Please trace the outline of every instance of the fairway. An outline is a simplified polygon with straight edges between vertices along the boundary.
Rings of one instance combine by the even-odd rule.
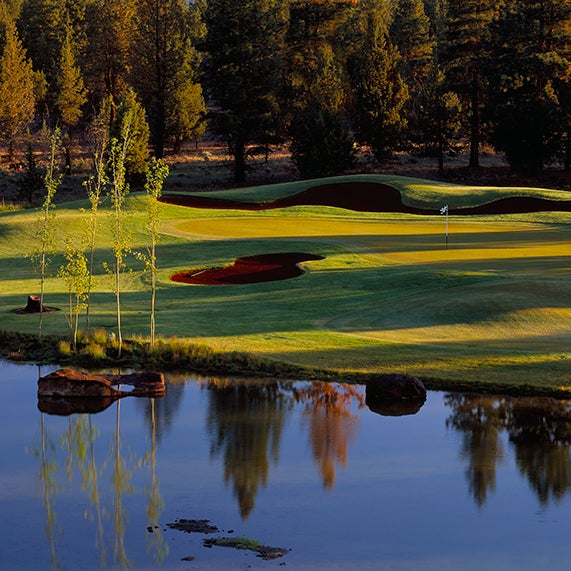
[[[402,298],[396,308],[391,299],[368,307],[360,307],[319,322],[329,329],[393,342],[431,344],[440,342],[471,345],[488,341],[498,349],[510,350],[517,339],[522,342],[522,351],[546,351],[557,337],[571,333],[571,289],[559,280],[571,277],[571,234],[540,224],[456,220],[452,227],[454,234],[445,247],[442,220],[369,221],[280,218],[227,218],[222,219],[196,219],[173,225],[179,235],[186,232],[193,238],[240,239],[317,239],[330,241],[379,265],[380,275],[386,265],[416,272],[452,272],[477,277],[476,283],[450,286],[434,284],[433,289]],[[320,273],[320,264],[314,261],[311,266],[313,273]],[[485,288],[480,283],[482,276],[486,278]]]
[[[571,385],[571,217],[568,213],[489,216],[450,216],[448,248],[445,239],[445,216],[357,212],[333,207],[297,206],[267,211],[210,210],[167,205],[163,209],[162,240],[158,249],[159,287],[157,299],[157,332],[164,336],[189,337],[220,351],[245,351],[279,361],[340,372],[407,372],[428,380],[554,387]],[[324,258],[301,263],[306,273],[297,278],[267,283],[210,286],[175,283],[168,278],[175,272],[229,265],[238,257],[301,251]],[[33,214],[25,212],[0,215],[0,264],[4,269],[0,283],[0,307],[6,328],[34,332],[36,316],[17,316],[11,311],[24,303],[26,294],[36,291],[37,278],[9,239],[27,235]],[[140,263],[133,259],[125,282],[123,323],[127,334],[148,335],[148,283]],[[111,331],[114,327],[114,302],[108,278],[100,269],[92,313],[94,324]],[[129,198],[134,249],[145,248],[143,197]],[[48,283],[48,305],[66,306],[66,291],[61,280],[53,276]],[[58,214],[68,232],[79,232],[78,204],[59,209]],[[46,331],[67,335],[62,313],[44,316]],[[101,233],[97,262],[108,260],[109,235]],[[434,200],[435,205],[444,203],[445,194]]]

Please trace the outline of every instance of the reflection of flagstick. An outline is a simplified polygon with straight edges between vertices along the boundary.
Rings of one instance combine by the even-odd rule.
[[[448,215],[449,209],[448,205],[445,205],[444,207],[440,209],[440,213],[446,215],[446,238],[445,236],[446,249],[448,249]]]

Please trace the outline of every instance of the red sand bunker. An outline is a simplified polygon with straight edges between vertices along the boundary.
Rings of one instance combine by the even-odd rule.
[[[318,255],[305,253],[275,253],[237,258],[232,265],[220,268],[208,269],[194,269],[174,274],[170,277],[172,281],[191,284],[212,285],[247,284],[290,279],[301,275],[305,272],[297,264],[304,261],[319,260],[324,258]]]

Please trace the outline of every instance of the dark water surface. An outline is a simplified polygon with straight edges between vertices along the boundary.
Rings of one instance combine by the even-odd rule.
[[[96,414],[58,415],[39,411],[36,393],[38,373],[47,374],[51,369],[0,363],[0,570],[180,569],[185,570],[261,569],[328,570],[568,570],[571,559],[571,403],[546,399],[523,399],[432,393],[416,415],[383,416],[365,406],[365,387],[327,384],[211,380],[168,376],[167,394],[160,400],[126,398]],[[242,536],[291,550],[283,557],[266,562],[251,551],[202,546],[204,538]],[[220,530],[214,534],[187,533],[167,526],[181,519],[208,520]]]

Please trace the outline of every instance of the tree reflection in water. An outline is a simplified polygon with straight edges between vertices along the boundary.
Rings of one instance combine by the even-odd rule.
[[[246,519],[254,508],[256,496],[260,486],[266,486],[271,464],[277,465],[282,432],[288,413],[296,403],[305,404],[305,416],[309,421],[310,443],[325,486],[332,490],[335,479],[335,467],[338,462],[344,466],[347,460],[347,446],[357,427],[357,417],[350,411],[356,402],[359,408],[364,407],[364,397],[360,388],[355,386],[320,382],[314,382],[303,385],[290,383],[261,381],[237,382],[230,380],[210,380],[207,384],[209,391],[209,405],[207,419],[208,430],[211,437],[211,452],[212,456],[223,455],[225,483],[232,483],[234,495],[237,499],[242,518]]]
[[[130,564],[124,544],[126,516],[123,495],[133,493],[131,482],[134,470],[150,463],[151,477],[151,488],[148,494],[147,521],[154,530],[150,547],[153,551],[157,563],[163,562],[167,550],[157,525],[164,506],[159,490],[155,459],[157,442],[154,403],[151,403],[150,428],[150,449],[142,459],[132,455],[124,456],[121,436],[121,400],[116,402],[115,428],[106,458],[97,465],[96,442],[99,434],[91,414],[74,414],[69,416],[66,429],[57,440],[49,436],[48,423],[49,416],[41,411],[40,418],[41,424],[40,428],[41,442],[38,450],[31,450],[39,457],[41,489],[44,507],[46,511],[46,534],[51,553],[51,564],[53,569],[61,568],[57,557],[56,530],[63,537],[65,531],[56,525],[56,501],[62,467],[67,482],[71,485],[76,474],[80,475],[82,491],[87,491],[90,509],[84,510],[85,517],[96,524],[95,546],[99,554],[99,564],[101,568],[109,568],[107,543],[113,542],[112,566],[127,569]],[[100,494],[102,476],[110,469],[111,506],[106,508]],[[104,531],[110,518],[112,528],[106,542]]]
[[[320,471],[325,488],[332,490],[335,482],[336,464],[346,467],[348,444],[355,435],[358,427],[358,417],[352,413],[352,406],[357,402],[360,409],[365,406],[365,398],[361,390],[357,386],[345,384],[335,384],[323,382],[315,382],[306,386],[293,391],[295,400],[305,404],[305,413],[304,418],[309,420],[309,437],[314,457]]]
[[[234,495],[238,501],[241,517],[246,520],[254,507],[255,499],[260,485],[265,486],[268,480],[270,463],[278,463],[281,437],[287,412],[291,407],[291,400],[286,397],[285,385],[278,383],[255,382],[239,383],[229,380],[208,380],[209,398],[207,420],[207,428],[211,438],[211,456],[223,455],[225,483],[232,482]]]
[[[462,455],[468,460],[467,476],[471,492],[478,505],[484,505],[489,490],[495,489],[496,464],[504,456],[500,434],[505,431],[514,450],[518,469],[526,478],[542,505],[547,505],[552,500],[560,500],[571,488],[571,402],[546,398],[518,398],[475,395],[447,394],[444,401],[453,410],[446,422],[448,427],[463,433]]]

